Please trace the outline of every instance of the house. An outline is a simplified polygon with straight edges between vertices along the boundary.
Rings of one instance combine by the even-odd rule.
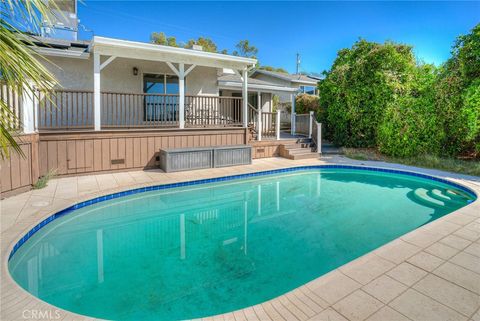
[[[42,36],[21,35],[37,54],[42,57],[41,61],[58,81],[59,85],[49,92],[39,87],[34,94],[27,93],[22,97],[13,97],[14,93],[0,83],[0,99],[8,101],[12,109],[20,117],[19,138],[25,159],[13,154],[11,159],[0,162],[0,168],[2,177],[1,192],[6,193],[28,187],[40,177],[53,170],[58,175],[65,175],[151,168],[159,165],[159,149],[251,144],[253,158],[280,156],[281,146],[296,144],[294,136],[280,133],[281,113],[273,109],[273,95],[289,97],[292,102],[299,88],[278,81],[249,76],[258,61],[254,59],[203,51],[199,48],[189,49],[97,36],[88,41],[78,40],[75,35],[61,39],[51,37],[51,32]],[[293,115],[292,134],[302,132],[307,135],[312,132],[311,115]],[[308,148],[301,157],[319,157]],[[300,130],[295,132],[296,122]]]
[[[180,128],[210,125],[231,125],[247,127],[252,121],[242,115],[260,107],[262,112],[273,113],[272,95],[293,97],[297,92],[297,88],[251,77],[246,77],[256,64],[256,59],[206,52],[200,50],[180,48],[95,36],[91,41],[66,40],[37,37],[29,37],[38,46],[34,49],[49,60],[45,65],[55,76],[61,87],[57,90],[64,95],[70,95],[73,101],[67,108],[55,110],[51,108],[39,109],[38,128],[51,130],[58,129],[102,128],[155,126]],[[76,105],[83,103],[80,98],[91,99],[87,107]],[[200,118],[200,114],[208,116],[208,120]],[[121,100],[121,111],[116,107]],[[70,112],[67,120],[66,112]]]
[[[304,93],[312,95],[317,95],[318,93],[317,85],[319,79],[301,74],[290,74],[257,69],[256,68],[251,75],[252,78],[285,87],[296,88],[298,93]],[[279,93],[279,101],[282,103],[291,102],[291,96],[285,93]]]

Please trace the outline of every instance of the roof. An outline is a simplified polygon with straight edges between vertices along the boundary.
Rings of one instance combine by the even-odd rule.
[[[221,68],[229,68],[236,69],[251,68],[257,63],[256,59],[202,51],[147,43],[95,36],[92,41],[90,46],[92,51],[102,55],[113,56],[137,59],[153,60],[158,61],[167,61],[176,63],[197,64],[203,66],[207,66]]]
[[[26,43],[36,45],[33,48],[37,53],[48,56],[55,56],[88,59],[90,55],[89,51],[90,41],[80,40],[69,40],[49,38],[33,35],[25,34],[21,34],[20,38]]]
[[[257,63],[256,59],[190,49],[159,45],[155,44],[95,36],[91,41],[76,41],[60,39],[47,38],[38,36],[21,34],[25,42],[35,44],[34,50],[43,55],[87,59],[92,52],[107,56],[114,56],[135,59],[139,59],[159,61],[167,61],[176,63],[197,64],[203,66],[207,66],[221,68],[232,68],[236,69],[251,68]]]
[[[253,76],[257,73],[263,74],[266,75],[296,83],[315,85],[317,84],[318,80],[302,74],[290,74],[278,72],[269,71],[265,70],[257,69],[253,72],[252,76]]]
[[[277,84],[249,77],[248,80],[248,86],[249,90],[251,89],[260,91],[265,92],[283,92],[294,93],[298,91],[298,88],[281,86]],[[242,81],[239,75],[235,74],[225,74],[218,77],[218,81],[219,87],[223,88],[232,89],[241,89],[242,85]]]

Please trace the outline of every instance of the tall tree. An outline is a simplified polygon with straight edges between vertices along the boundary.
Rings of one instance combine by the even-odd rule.
[[[185,48],[191,48],[194,46],[192,45],[197,45],[202,46],[203,50],[207,52],[217,52],[217,46],[213,41],[212,39],[205,37],[199,37],[197,40],[191,39],[186,44]]]
[[[53,88],[57,83],[53,76],[42,64],[37,58],[32,48],[35,45],[30,41],[28,37],[23,37],[19,29],[27,22],[38,31],[42,21],[50,21],[51,17],[51,9],[56,7],[55,2],[48,2],[41,0],[3,0],[0,9],[0,79],[18,95],[22,96],[25,94],[32,95],[37,87],[46,90]],[[9,157],[10,147],[16,151],[22,153],[14,137],[16,133],[16,128],[12,125],[18,121],[12,112],[11,108],[6,101],[0,99],[0,158]]]
[[[256,58],[257,53],[258,55],[258,50],[255,46],[251,45],[250,46],[249,40],[242,40],[237,43],[236,48],[236,49],[233,53],[233,55],[247,57],[252,58]]]

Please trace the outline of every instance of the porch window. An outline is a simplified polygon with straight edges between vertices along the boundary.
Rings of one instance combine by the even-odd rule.
[[[144,121],[178,121],[179,97],[179,81],[178,77],[174,75],[158,74],[143,74],[143,90],[145,94],[144,101]]]

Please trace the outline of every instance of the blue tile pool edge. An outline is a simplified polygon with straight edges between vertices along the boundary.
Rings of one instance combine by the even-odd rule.
[[[146,192],[202,184],[240,179],[273,174],[306,170],[317,169],[348,169],[390,173],[399,174],[423,178],[443,183],[461,190],[477,198],[477,194],[469,188],[442,178],[414,172],[394,169],[380,168],[363,166],[343,165],[309,165],[264,171],[242,174],[190,181],[184,182],[164,184],[150,186],[138,188],[110,194],[77,203],[60,211],[55,213],[43,220],[25,234],[13,247],[9,255],[8,262],[20,247],[31,237],[42,228],[54,220],[81,208],[101,202],[125,196]]]

